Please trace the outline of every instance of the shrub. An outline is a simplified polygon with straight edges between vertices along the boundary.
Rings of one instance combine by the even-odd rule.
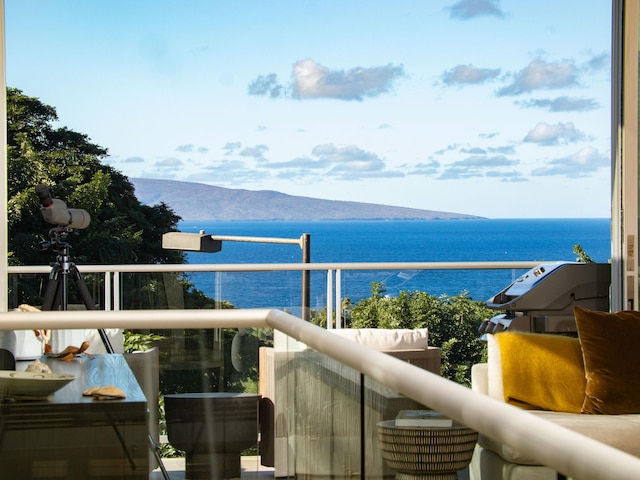
[[[441,372],[442,376],[461,384],[470,386],[471,365],[486,360],[486,346],[480,339],[478,329],[483,321],[493,316],[493,311],[482,302],[472,300],[466,292],[453,296],[442,295],[437,297],[421,291],[401,291],[397,297],[386,296],[383,283],[374,282],[371,287],[372,295],[357,302],[348,313],[351,328],[406,328],[410,329],[429,328],[429,344],[442,348],[442,363]]]

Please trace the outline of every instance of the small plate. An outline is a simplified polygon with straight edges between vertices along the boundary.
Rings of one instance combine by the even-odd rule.
[[[42,373],[18,371],[0,371],[0,395],[16,397],[46,397],[60,389],[70,382],[75,379],[75,376],[49,373]]]

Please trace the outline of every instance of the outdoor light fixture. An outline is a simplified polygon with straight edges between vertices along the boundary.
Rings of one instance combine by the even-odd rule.
[[[163,234],[162,241],[162,247],[166,249],[171,249],[212,253],[220,252],[222,248],[222,242],[201,231],[199,234],[192,233],[172,232]]]
[[[302,234],[299,239],[260,237],[224,236],[207,234],[202,230],[198,233],[169,232],[162,235],[162,247],[166,249],[170,249],[211,253],[215,253],[221,251],[223,241],[285,244],[294,244],[299,246],[302,251],[302,263],[310,263],[310,233]],[[309,321],[310,307],[310,270],[302,270],[302,318]]]

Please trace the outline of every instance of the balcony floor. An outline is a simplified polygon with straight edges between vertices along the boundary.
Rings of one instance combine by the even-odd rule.
[[[252,456],[244,456],[241,458],[242,478],[244,480],[272,479],[274,476],[274,469],[260,465],[258,457]],[[172,480],[185,480],[185,462],[184,458],[167,458],[163,460],[163,464],[169,475]],[[164,480],[161,470],[158,468],[150,474],[150,480]]]
[[[251,456],[247,456],[241,458],[242,480],[266,480],[274,478],[274,469],[270,467],[265,467],[259,464],[259,457]],[[169,458],[163,459],[163,463],[171,479],[172,480],[185,480],[185,463],[184,458]],[[159,468],[150,473],[150,480],[165,480]],[[457,473],[459,480],[469,480],[468,468]]]

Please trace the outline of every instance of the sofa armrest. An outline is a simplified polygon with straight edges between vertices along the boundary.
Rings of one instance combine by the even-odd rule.
[[[482,394],[489,395],[488,378],[488,363],[479,363],[472,366],[471,374],[472,390]]]
[[[429,346],[424,349],[410,349],[404,350],[384,351],[389,355],[426,370],[438,375],[441,375],[441,348],[433,346]]]

